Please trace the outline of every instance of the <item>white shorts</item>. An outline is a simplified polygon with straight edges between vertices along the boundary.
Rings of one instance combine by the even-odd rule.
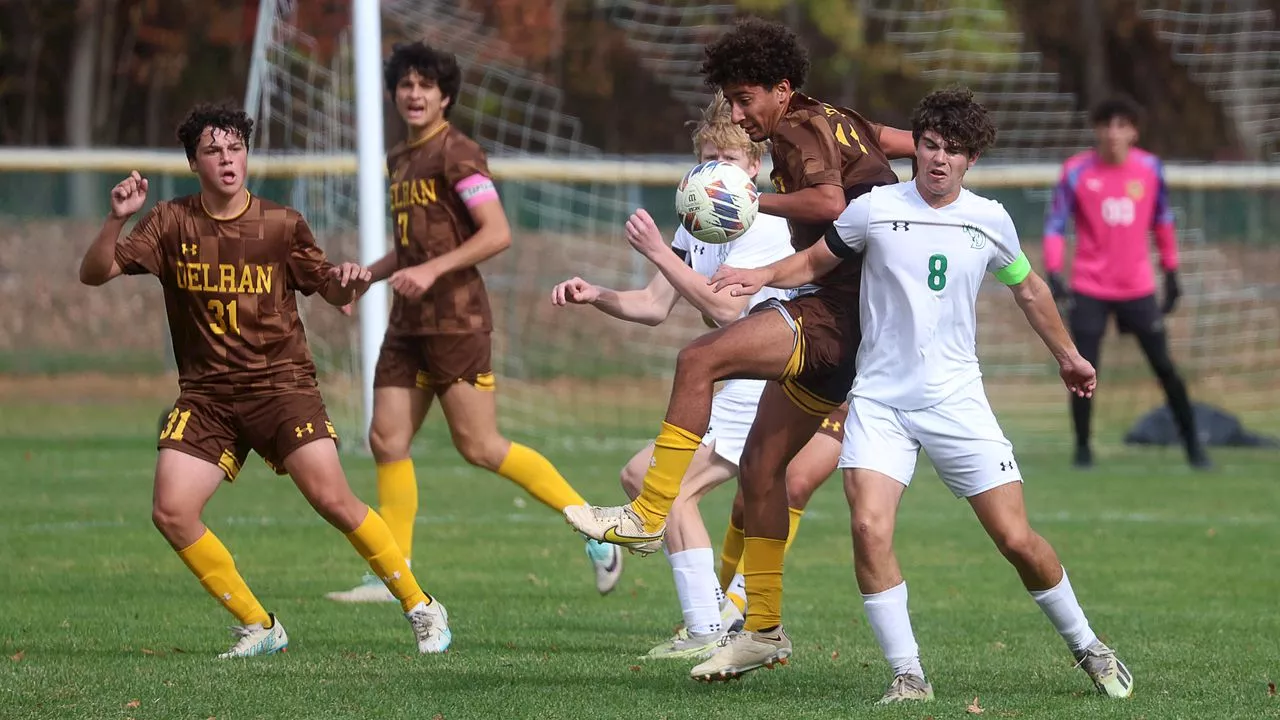
[[[703,436],[702,444],[713,447],[715,453],[737,467],[744,448],[747,436],[754,422],[759,402],[767,381],[757,380],[736,379],[727,381],[713,399],[710,422],[707,433]]]
[[[1003,433],[989,404],[979,378],[936,405],[918,410],[899,410],[863,397],[852,396],[838,467],[868,469],[884,474],[905,485],[910,485],[921,447],[925,451],[945,485],[959,498],[971,497],[1003,484],[1021,481],[1012,446]]]

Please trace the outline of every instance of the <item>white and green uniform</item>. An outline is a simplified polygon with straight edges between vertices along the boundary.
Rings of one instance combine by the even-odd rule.
[[[984,392],[976,349],[976,297],[987,272],[1009,286],[1026,279],[1031,267],[1021,249],[1012,219],[1001,204],[963,189],[951,204],[935,210],[922,199],[914,182],[876,188],[852,202],[835,223],[835,232],[828,235],[828,246],[840,256],[865,252],[860,299],[861,343],[857,356],[857,376],[850,393],[850,411],[839,465],[880,471],[907,486],[912,478],[919,450],[923,447],[946,485],[958,497],[969,497],[1002,484],[1021,480],[1011,445],[1002,432]]]
[[[747,269],[763,267],[793,254],[788,225],[782,218],[760,213],[749,229],[739,238],[723,244],[702,243],[681,227],[677,228],[672,247],[694,271],[708,278],[712,277],[721,265]],[[759,401],[766,384],[764,380],[734,379],[726,382],[714,397],[708,429],[701,442],[712,447],[717,455],[737,466],[749,431],[754,422]],[[788,291],[765,287],[750,297],[742,315],[749,313],[755,306],[772,298],[786,298]]]

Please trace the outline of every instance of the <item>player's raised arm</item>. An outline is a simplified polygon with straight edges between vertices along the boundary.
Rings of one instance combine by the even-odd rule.
[[[705,277],[697,272],[672,250],[676,245],[669,247],[649,213],[642,208],[631,215],[626,224],[625,233],[629,243],[655,265],[672,287],[704,315],[718,325],[724,325],[738,318],[746,307],[747,299],[725,294],[718,294],[708,287]]]
[[[887,126],[881,126],[878,135],[879,144],[888,159],[909,159],[915,157],[915,142],[911,131],[899,129]]]
[[[319,248],[305,219],[298,215],[296,219],[287,270],[290,288],[307,295],[318,293],[327,303],[336,307],[341,307],[354,301],[368,288],[371,276],[370,270],[355,263],[344,263],[337,265],[329,262],[323,250]]]
[[[613,317],[630,322],[652,326],[658,325],[667,319],[679,298],[678,294],[662,274],[658,273],[653,276],[645,289],[620,291],[592,284],[577,276],[556,285],[552,291],[551,302],[555,306],[580,305],[590,305]]]
[[[142,207],[146,199],[148,181],[134,170],[130,175],[112,189],[110,198],[111,210],[94,241],[83,256],[79,272],[80,282],[92,286],[101,285],[124,273],[127,269],[118,260],[117,255],[123,250],[125,264],[136,263],[135,273],[148,272],[158,275],[160,264],[158,238],[158,223],[153,213],[126,239],[126,248],[117,248],[117,242],[127,220]]]

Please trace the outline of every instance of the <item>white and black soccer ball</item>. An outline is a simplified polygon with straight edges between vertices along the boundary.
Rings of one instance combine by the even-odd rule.
[[[722,244],[738,238],[750,228],[758,213],[758,191],[754,182],[743,169],[729,162],[709,161],[693,167],[679,183],[676,196],[676,210],[682,226],[699,241],[711,244]]]

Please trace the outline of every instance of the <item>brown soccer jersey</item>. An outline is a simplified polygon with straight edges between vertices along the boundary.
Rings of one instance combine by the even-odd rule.
[[[389,152],[387,159],[398,269],[417,265],[456,249],[478,230],[457,188],[459,183],[475,176],[490,177],[486,157],[479,145],[447,123],[440,131],[412,144],[399,144]],[[445,274],[418,300],[395,294],[387,335],[458,334],[491,331],[492,321],[488,297],[479,269],[474,266]]]
[[[881,125],[872,123],[850,109],[828,105],[796,91],[792,96],[787,110],[771,138],[773,166],[771,177],[776,191],[786,193],[825,184],[842,186],[846,202],[867,192],[874,186],[896,183],[897,178],[879,144]],[[793,248],[803,250],[820,240],[831,227],[831,223],[813,224],[790,221]],[[823,285],[849,284],[856,288],[860,274],[861,259],[846,261],[818,282]]]
[[[251,195],[245,209],[233,218],[217,219],[205,212],[199,194],[158,203],[116,247],[115,260],[126,274],[156,274],[162,285],[182,392],[243,395],[316,386],[316,373],[296,304],[295,291],[310,295],[327,285],[330,265],[302,216],[292,209]]]

